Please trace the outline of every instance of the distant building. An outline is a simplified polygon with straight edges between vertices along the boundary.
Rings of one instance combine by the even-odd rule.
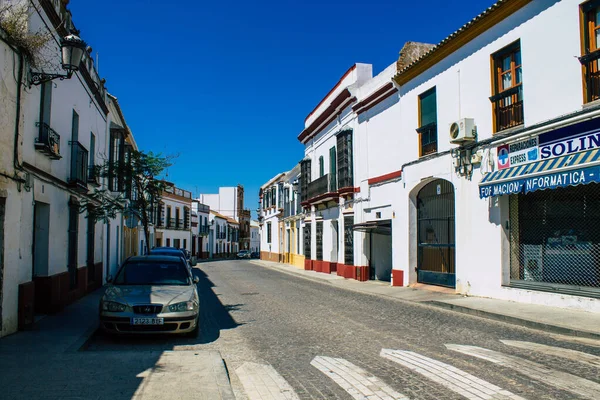
[[[157,211],[155,234],[155,246],[160,247],[164,246],[191,250],[191,220],[192,198],[191,192],[175,187],[172,183],[166,182],[167,186],[161,195],[161,199],[158,206]]]
[[[250,251],[253,252],[259,252],[260,250],[260,226],[258,222],[258,221],[251,220],[250,223]]]

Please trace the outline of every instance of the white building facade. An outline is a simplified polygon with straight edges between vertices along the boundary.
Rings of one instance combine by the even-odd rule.
[[[260,226],[258,222],[259,221],[251,220],[250,227],[250,251],[253,252],[260,252],[260,247],[261,243],[260,236]]]
[[[304,121],[306,126],[298,138],[306,147],[300,175],[301,200],[305,215],[302,227],[305,268],[361,280],[372,279],[387,281],[396,287],[420,283],[454,288],[457,293],[600,312],[600,242],[599,199],[600,133],[600,81],[597,77],[600,43],[596,43],[598,2],[562,1],[558,2],[501,0],[437,45],[407,42],[397,62],[373,77],[370,65],[355,64]],[[262,254],[269,248],[279,254],[280,231],[271,229],[271,240],[265,239],[267,220],[274,224],[279,212],[277,184],[272,180],[261,189]],[[552,63],[547,63],[547,54],[552,54]]]
[[[192,201],[192,196],[191,192],[175,187],[173,184],[167,183],[166,189],[162,192],[160,201],[157,210],[157,215],[155,231],[155,247],[172,247],[191,251],[192,245],[191,219]]]
[[[28,27],[30,32],[51,32],[51,39],[44,51],[48,62],[34,67],[22,54],[5,32],[0,32],[0,77],[3,89],[0,93],[3,117],[0,159],[0,264],[0,337],[31,326],[35,315],[55,312],[103,284],[110,271],[112,261],[116,264],[122,255],[122,214],[108,224],[86,218],[87,211],[81,207],[88,202],[90,193],[108,187],[107,182],[98,176],[94,167],[109,158],[112,117],[108,108],[109,99],[103,80],[97,75],[91,53],[85,52],[78,70],[68,80],[33,81],[35,72],[60,70],[60,39],[76,31],[64,2],[39,2],[33,1],[29,11]]]
[[[597,68],[596,41],[593,30],[598,3],[562,0],[557,2],[534,1],[530,2],[506,1],[499,2],[432,50],[411,63],[400,65],[394,80],[398,86],[401,115],[398,126],[403,139],[397,155],[401,162],[402,185],[396,193],[400,200],[396,208],[406,221],[394,224],[393,264],[402,285],[419,282],[455,287],[458,293],[600,312],[600,269],[596,257],[600,236],[594,205],[600,192],[595,173],[600,127],[597,108],[598,84],[593,71]],[[552,53],[552,62],[548,66],[543,60],[544,55]],[[560,86],[548,85],[559,76]]]
[[[259,192],[259,207],[258,212],[260,228],[260,258],[264,260],[279,262],[283,261],[281,252],[283,248],[283,230],[280,226],[279,222],[283,212],[283,184],[286,173],[280,173],[262,186]]]

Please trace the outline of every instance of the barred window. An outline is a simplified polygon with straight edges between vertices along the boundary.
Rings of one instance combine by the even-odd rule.
[[[510,209],[510,284],[517,286],[534,286],[543,289],[581,294],[600,296],[600,184],[589,184],[575,187],[560,188],[513,195],[509,197]]]

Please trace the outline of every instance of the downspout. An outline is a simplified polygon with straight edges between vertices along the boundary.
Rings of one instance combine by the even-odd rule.
[[[23,55],[18,51],[19,57],[19,68],[17,84],[16,103],[15,129],[14,138],[13,161],[14,167],[18,170],[22,170],[22,166],[20,164],[18,151],[19,135],[20,116],[21,108],[21,92],[24,64]]]

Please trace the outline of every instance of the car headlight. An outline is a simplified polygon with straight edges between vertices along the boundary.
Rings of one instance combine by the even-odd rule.
[[[184,301],[186,302],[181,302],[170,305],[169,306],[169,311],[172,312],[178,312],[193,311],[197,309],[198,305],[195,301]]]
[[[127,306],[123,304],[117,302],[107,301],[103,301],[102,304],[102,309],[103,311],[114,312],[121,312],[125,311]]]

